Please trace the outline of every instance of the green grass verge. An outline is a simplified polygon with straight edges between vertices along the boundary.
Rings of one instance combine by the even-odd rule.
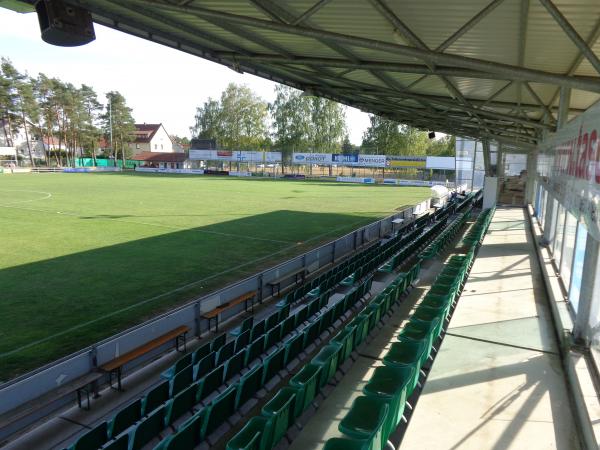
[[[428,188],[353,185],[325,182],[241,179],[145,174],[25,174],[0,176],[0,343],[0,380],[6,380],[84,347],[200,295],[252,274],[391,213],[396,209],[415,203],[429,196]]]

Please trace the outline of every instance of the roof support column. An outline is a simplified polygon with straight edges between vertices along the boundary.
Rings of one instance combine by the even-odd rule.
[[[559,105],[557,126],[557,130],[563,128],[567,124],[568,118],[569,109],[571,97],[571,88],[563,86],[560,89],[560,94]]]
[[[489,140],[486,139],[482,141],[483,151],[484,166],[485,176],[492,176],[491,164],[490,147]]]

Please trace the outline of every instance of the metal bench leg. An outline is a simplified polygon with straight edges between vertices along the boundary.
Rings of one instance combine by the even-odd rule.
[[[118,391],[123,391],[122,386],[121,380],[122,376],[122,367],[119,367],[117,370],[118,389]]]

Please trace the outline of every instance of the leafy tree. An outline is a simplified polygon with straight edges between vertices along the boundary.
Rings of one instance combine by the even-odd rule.
[[[314,96],[311,100],[311,137],[312,145],[315,151],[326,153],[333,153],[338,152],[341,148],[342,140],[346,133],[345,116],[343,105],[328,99]]]
[[[118,152],[120,148],[123,167],[125,167],[126,160],[129,152],[130,152],[128,144],[134,140],[135,127],[131,109],[126,104],[125,98],[117,91],[112,91],[106,94],[107,102],[105,112],[101,117],[104,132],[109,137],[112,133],[111,151],[117,166]]]
[[[195,118],[196,124],[190,129],[195,137],[209,139],[216,139],[218,144],[222,148],[234,150],[250,150],[268,147],[268,137],[266,121],[267,115],[267,104],[246,86],[241,86],[231,83],[223,92],[219,101],[210,99],[197,109]]]
[[[195,125],[190,128],[192,136],[203,139],[211,139],[220,140],[222,135],[221,116],[221,106],[218,100],[210,98],[201,107],[196,108]]]
[[[272,124],[274,145],[282,154],[283,163],[290,162],[292,153],[302,151],[308,150],[310,145],[311,129],[311,104],[310,99],[302,96],[300,91],[284,85],[277,85],[275,88],[276,97],[274,102],[269,107],[272,119]]]

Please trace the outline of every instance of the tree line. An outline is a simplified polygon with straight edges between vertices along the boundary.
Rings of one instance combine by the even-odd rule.
[[[454,138],[449,136],[436,140],[429,140],[427,132],[370,114],[370,125],[365,132],[360,146],[353,145],[349,140],[345,106],[329,99],[304,95],[302,91],[283,85],[275,85],[275,100],[269,103],[262,99],[246,85],[228,84],[218,99],[210,98],[197,108],[193,126],[189,128],[193,137],[216,140],[219,148],[233,150],[280,150],[286,162],[290,161],[293,152],[352,153],[399,155],[427,155],[454,156]],[[74,165],[77,157],[83,156],[100,157],[125,160],[129,155],[129,143],[135,139],[132,112],[123,95],[116,91],[106,92],[103,103],[92,87],[84,84],[79,87],[42,73],[34,77],[18,71],[8,59],[2,58],[0,62],[0,119],[7,146],[14,146],[13,136],[20,132],[24,133],[26,148],[31,164],[35,165],[33,143],[37,137],[44,143],[44,164]],[[96,155],[102,141],[106,142],[107,153]],[[186,144],[188,139],[172,136],[175,142]]]
[[[344,106],[326,98],[305,96],[301,91],[284,85],[276,85],[275,90],[275,100],[269,103],[260,98],[249,87],[230,84],[218,99],[210,98],[197,108],[194,125],[189,128],[193,137],[205,139],[215,139],[219,148],[233,150],[274,149],[282,152],[284,161],[290,161],[292,152],[355,153],[398,155],[421,155],[454,156],[455,137],[448,136],[435,140],[430,140],[427,132],[374,115],[370,115],[370,125],[363,135],[362,144],[357,146],[350,144]]]
[[[128,148],[128,143],[134,139],[134,122],[131,109],[127,105],[124,96],[115,90],[105,94],[105,103],[101,102],[93,88],[84,84],[78,87],[68,82],[40,73],[35,77],[19,72],[8,59],[2,58],[0,64],[0,117],[7,146],[14,147],[14,136],[20,132],[24,133],[26,147],[31,165],[36,165],[33,146],[36,138],[42,139],[44,160],[41,164],[75,165],[75,159],[85,155],[91,156],[96,164],[97,151],[103,138],[108,142],[109,154],[115,161],[120,157],[124,162]]]

